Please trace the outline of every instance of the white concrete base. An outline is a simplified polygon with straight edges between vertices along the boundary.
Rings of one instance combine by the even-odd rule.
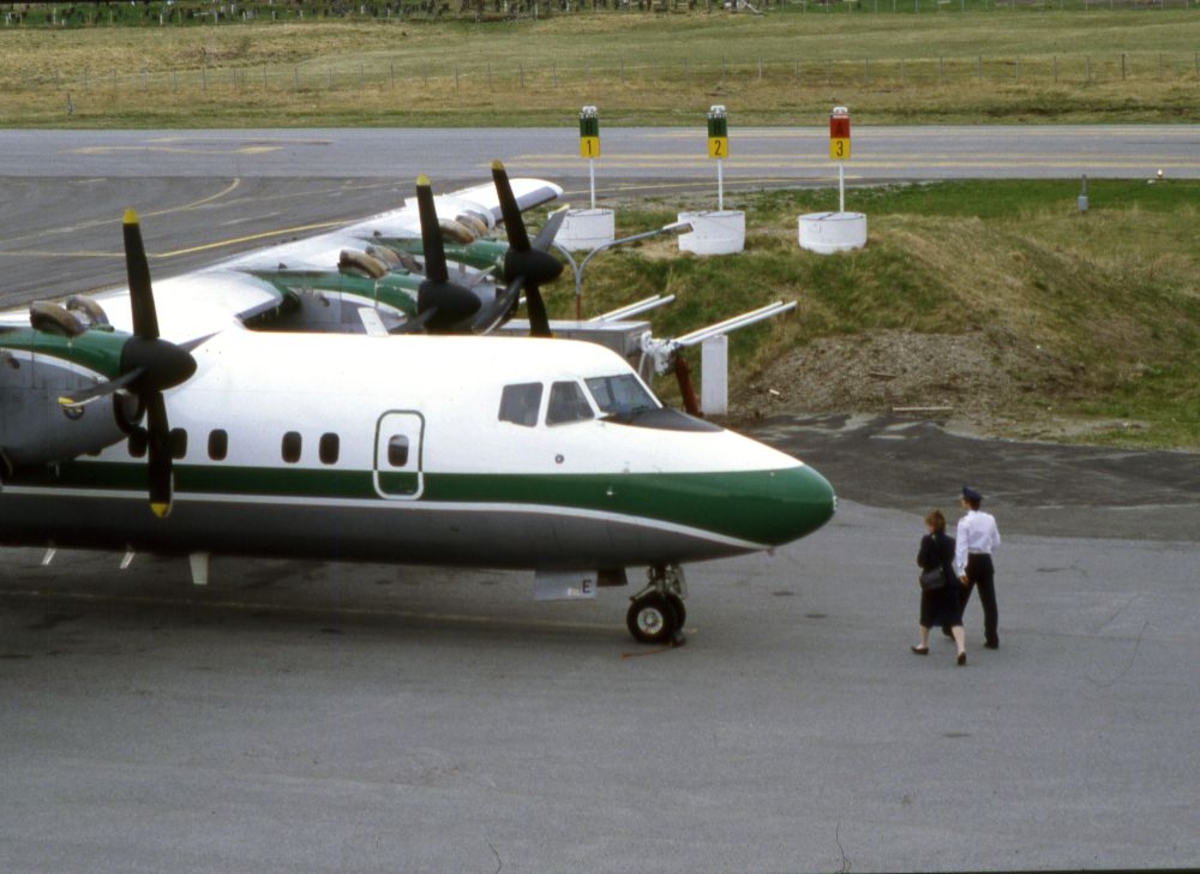
[[[615,241],[615,212],[610,209],[573,209],[568,212],[554,240],[569,251],[588,251]]]
[[[678,221],[690,223],[694,231],[679,236],[679,247],[681,251],[690,252],[700,255],[713,255],[738,253],[744,251],[745,237],[745,213],[741,211],[682,212],[678,214]]]
[[[836,212],[834,213],[816,213],[799,216],[798,223],[799,244],[801,248],[821,254],[828,254],[862,248],[867,242],[867,222],[865,214]]]

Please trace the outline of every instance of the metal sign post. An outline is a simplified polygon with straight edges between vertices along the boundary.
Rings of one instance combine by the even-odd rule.
[[[593,210],[596,206],[595,161],[600,155],[600,144],[598,112],[596,106],[585,106],[581,109],[579,118],[580,138],[580,155],[589,160],[590,204]]]
[[[844,106],[835,106],[830,115],[830,159],[838,162],[839,178],[839,213],[845,213],[844,162],[850,158],[851,152],[850,125],[850,116],[848,108]]]
[[[718,211],[723,211],[723,160],[728,154],[728,136],[726,111],[724,105],[712,105],[707,115],[708,133],[708,157],[717,160],[718,178]]]

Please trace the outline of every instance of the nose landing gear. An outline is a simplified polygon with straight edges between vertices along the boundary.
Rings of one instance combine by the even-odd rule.
[[[631,634],[638,642],[650,644],[668,644],[680,647],[685,641],[683,631],[686,620],[686,608],[683,600],[686,596],[686,582],[682,568],[677,565],[653,566],[648,571],[648,582],[645,588],[631,597],[631,604],[627,614],[627,626]]]

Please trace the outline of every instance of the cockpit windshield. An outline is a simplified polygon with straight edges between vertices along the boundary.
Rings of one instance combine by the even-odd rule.
[[[627,421],[638,414],[648,410],[658,409],[659,405],[655,398],[632,373],[585,379],[586,385],[604,415],[612,417],[618,421]]]

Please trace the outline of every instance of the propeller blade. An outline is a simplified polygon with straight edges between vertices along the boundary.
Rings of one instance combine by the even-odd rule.
[[[150,273],[139,222],[136,212],[132,209],[127,209],[124,215],[123,228],[127,271],[130,293],[134,334],[145,339],[153,340],[159,338],[159,328],[151,285]]]
[[[568,208],[563,207],[550,214],[546,222],[538,233],[533,243],[533,248],[542,251],[548,251],[555,239],[559,230],[567,215]]]
[[[157,517],[164,518],[170,513],[173,493],[173,467],[170,442],[170,429],[164,399],[160,391],[146,393],[149,497],[151,509]]]
[[[528,251],[531,247],[520,209],[512,190],[506,169],[501,161],[495,160],[492,165],[493,182],[496,189],[508,238],[511,246],[521,251]]]
[[[61,406],[82,406],[124,388],[143,376],[145,370],[141,367],[137,367],[116,378],[69,395],[60,396],[58,400]]]
[[[508,286],[505,290],[489,307],[476,317],[472,324],[471,329],[474,333],[484,334],[489,332],[510,318],[518,303],[520,294],[527,284],[524,277],[518,275]]]
[[[543,298],[537,285],[529,282],[526,292],[526,308],[530,324],[530,337],[552,337],[548,316]]]
[[[416,333],[424,329],[426,325],[437,313],[437,308],[434,306],[429,308],[415,316],[404,321],[388,330],[388,334],[397,334]]]
[[[442,237],[430,180],[423,174],[418,177],[416,189],[425,263],[424,270],[427,279],[437,282],[446,282],[449,278]]]
[[[540,255],[553,261],[553,267],[547,263],[537,265],[541,268],[537,281],[530,282],[526,295],[526,306],[530,323],[530,335],[537,337],[548,337],[552,336],[544,300],[540,290],[540,283],[551,281],[563,272],[563,265],[558,259],[550,256],[548,250],[566,217],[567,209],[563,208],[551,214],[534,241],[534,250],[529,256]]]

